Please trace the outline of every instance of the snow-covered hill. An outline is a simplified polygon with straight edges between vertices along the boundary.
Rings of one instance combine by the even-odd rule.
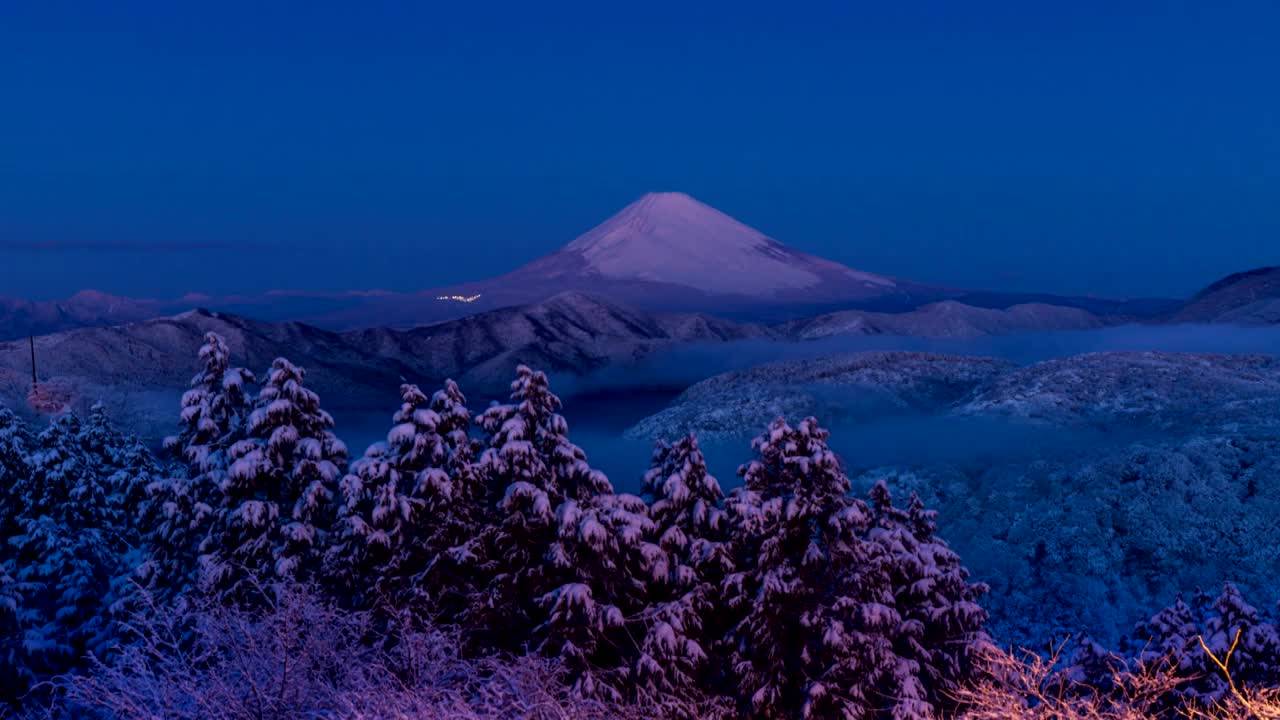
[[[638,440],[673,439],[691,432],[707,440],[741,438],[758,432],[777,416],[797,419],[814,414],[829,423],[854,421],[898,413],[935,413],[947,410],[999,376],[1015,369],[1011,364],[994,359],[905,352],[870,352],[846,354],[811,360],[777,362],[711,377],[685,390],[668,408],[637,423],[625,434]]]
[[[1024,421],[1063,427],[1174,428],[1251,423],[1270,414],[1280,420],[1280,359],[1271,356],[1152,352],[1089,353],[1022,366],[988,358],[900,352],[868,352],[774,363],[715,376],[690,387],[666,409],[635,424],[627,434],[638,439],[671,438],[690,432],[709,437],[744,437],[757,431],[778,415],[794,418],[815,413],[833,423],[878,417],[894,412]]]
[[[1140,424],[1165,428],[1253,421],[1255,415],[1273,412],[1280,395],[1280,359],[1263,355],[1227,355],[1198,353],[1128,352],[1120,353],[1092,353],[1038,363],[1000,376],[955,411],[967,415],[994,415],[1064,425],[1088,424],[1102,427]]]
[[[1084,309],[1039,303],[1014,305],[1006,309],[980,308],[954,301],[944,301],[930,304],[913,311],[898,313],[883,313],[854,310],[831,313],[785,323],[778,328],[782,334],[800,339],[812,339],[842,335],[893,335],[941,338],[967,338],[1030,331],[1079,330],[1103,327],[1103,321]]]
[[[1210,285],[1195,295],[1170,319],[1175,322],[1220,323],[1251,326],[1280,324],[1280,267],[1265,267],[1231,275]]]

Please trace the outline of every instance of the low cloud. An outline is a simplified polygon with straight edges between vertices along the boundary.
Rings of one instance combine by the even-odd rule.
[[[113,253],[161,252],[166,253],[178,253],[203,250],[243,250],[262,246],[256,246],[224,241],[178,242],[137,241],[130,240],[97,242],[71,240],[59,241],[0,241],[0,251],[8,251],[38,253],[55,252],[90,252]]]

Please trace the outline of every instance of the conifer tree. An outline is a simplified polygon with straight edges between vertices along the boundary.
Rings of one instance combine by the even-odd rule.
[[[206,333],[199,355],[202,368],[193,378],[181,401],[180,434],[165,439],[165,446],[190,465],[193,480],[205,474],[216,488],[229,463],[225,453],[241,429],[252,401],[248,388],[255,380],[254,375],[244,368],[231,366],[230,351],[224,339],[216,333]]]
[[[473,540],[481,535],[489,514],[488,489],[477,463],[481,444],[470,437],[472,418],[466,406],[466,398],[453,380],[446,380],[443,387],[432,395],[429,413],[416,412],[422,431],[416,433],[412,451],[402,453],[402,472],[415,478],[409,495],[422,503],[423,511],[415,516],[410,529],[408,546],[401,559],[400,575],[413,575],[412,586],[419,589],[435,609],[450,618],[461,612],[466,597],[476,588],[467,566],[475,560]]]
[[[869,538],[881,546],[893,593],[893,607],[901,621],[893,631],[893,653],[896,659],[879,692],[892,703],[895,718],[931,718],[943,709],[937,702],[944,701],[973,676],[974,662],[989,640],[984,630],[987,614],[976,601],[987,590],[984,585],[968,583],[968,573],[955,553],[936,534],[936,512],[926,510],[917,495],[913,494],[906,510],[895,508],[887,484],[881,479],[869,494],[874,516]]]
[[[24,664],[33,675],[46,678],[67,671],[83,661],[89,652],[101,656],[109,650],[112,631],[108,609],[105,605],[112,579],[118,571],[117,558],[110,550],[108,541],[97,528],[76,529],[47,514],[25,520],[22,534],[11,539],[17,549],[12,562],[16,570],[14,577],[27,591],[23,593],[27,619],[23,637]]]
[[[115,518],[109,505],[105,484],[80,444],[81,422],[71,413],[54,418],[49,427],[37,436],[30,458],[29,475],[17,479],[12,489],[23,500],[16,509],[15,533],[7,539],[7,570],[22,601],[20,661],[29,677],[45,678],[71,669],[84,660],[86,653],[102,654],[111,648],[114,628],[109,611],[112,580],[124,573],[129,555],[113,544]]]
[[[28,500],[20,495],[23,485],[30,477],[29,456],[33,440],[24,423],[7,408],[0,407],[0,563],[3,563],[7,550],[6,539],[17,531],[16,523],[22,509],[26,507]]]
[[[1118,672],[1127,670],[1125,659],[1109,651],[1086,634],[1078,640],[1067,667],[1064,678],[1069,685],[1064,690],[1075,693],[1084,693],[1104,702],[1117,691],[1115,680]]]
[[[633,668],[639,651],[635,640],[644,629],[641,622],[648,582],[666,574],[665,557],[659,548],[645,539],[654,532],[644,501],[636,496],[603,491],[580,500],[565,499],[556,512],[557,537],[547,554],[547,576],[556,586],[538,599],[545,618],[533,631],[533,648],[541,654],[559,659],[566,667],[571,688],[581,696],[620,702],[636,691]]]
[[[91,470],[86,465],[78,444],[80,421],[73,413],[67,413],[53,418],[48,426],[36,436],[27,459],[27,475],[13,478],[10,492],[18,499],[21,515],[32,518],[52,513],[67,500],[77,477],[88,474]]]
[[[0,560],[0,709],[15,703],[31,686],[35,678],[28,668],[24,640],[25,631],[30,624],[30,612],[26,606],[24,587],[10,574],[9,561]]]
[[[566,420],[557,413],[561,402],[550,390],[546,375],[521,365],[512,384],[512,403],[489,407],[476,421],[485,434],[484,450],[477,464],[496,509],[496,518],[470,554],[476,558],[477,569],[488,582],[479,586],[465,614],[473,627],[498,633],[483,640],[515,649],[526,642],[539,614],[539,600],[560,585],[545,557],[558,536],[557,510],[565,499],[579,501],[613,490],[604,476],[587,465],[584,452],[568,440]]]
[[[246,427],[248,437],[233,444],[229,450],[231,464],[222,483],[222,497],[205,550],[214,590],[230,600],[245,600],[253,596],[251,578],[265,586],[279,579],[308,579],[317,571],[327,532],[332,524],[334,494],[346,463],[346,448],[331,431],[334,424],[331,416],[320,407],[318,396],[304,385],[304,371],[283,358],[276,359],[258,396]]]
[[[567,439],[567,424],[557,412],[561,401],[551,392],[545,375],[522,366],[512,386],[512,404],[493,406],[476,420],[486,434],[485,448],[477,467],[497,499],[495,520],[487,527],[474,555],[491,582],[480,587],[463,617],[489,634],[482,641],[516,650],[523,646],[563,662],[575,693],[586,696],[616,700],[633,691],[632,679],[648,583],[668,574],[663,551],[648,539],[654,534],[645,503],[639,497],[615,494],[607,478],[588,464],[584,452]]]
[[[744,710],[758,717],[868,717],[881,699],[872,694],[891,670],[891,631],[902,621],[895,611],[881,548],[863,538],[872,517],[865,503],[848,498],[849,482],[833,453],[826,447],[827,432],[811,417],[793,428],[780,418],[753,445],[758,458],[740,469],[745,486],[731,501],[738,568],[726,578],[729,606],[739,619],[730,636],[732,664]]]
[[[326,551],[326,576],[342,602],[353,607],[367,608],[392,585],[389,577],[394,559],[404,551],[405,530],[416,514],[421,512],[422,504],[401,491],[403,484],[392,450],[384,443],[377,443],[367,449],[364,456],[354,462],[339,484],[338,495],[338,516],[331,541]]]
[[[194,583],[199,570],[197,558],[210,529],[215,507],[219,504],[229,462],[228,451],[232,444],[243,437],[245,423],[250,406],[249,387],[254,381],[254,375],[244,368],[231,366],[230,351],[222,337],[212,332],[206,334],[199,355],[202,370],[194,376],[181,401],[179,434],[165,439],[165,449],[184,464],[186,470],[166,477],[156,476],[146,487],[146,497],[142,509],[148,555],[137,571],[137,579],[162,601],[184,592]]]
[[[727,538],[728,522],[723,506],[724,496],[718,482],[707,470],[705,460],[692,434],[672,444],[658,442],[651,467],[644,477],[643,492],[654,528],[653,536],[663,552],[666,572],[650,584],[644,636],[636,665],[636,682],[651,692],[676,693],[716,681],[707,674],[712,669],[707,661],[715,642],[727,630],[716,616],[720,583],[733,564]]]
[[[1205,622],[1204,644],[1220,660],[1224,660],[1230,652],[1232,680],[1239,685],[1250,687],[1274,687],[1280,684],[1280,637],[1275,626],[1265,621],[1254,607],[1248,604],[1234,584],[1227,582],[1213,605],[1213,613]],[[1209,696],[1216,700],[1229,690],[1226,679],[1218,669],[1212,666],[1203,668],[1215,682]]]
[[[467,558],[468,546],[480,533],[486,492],[474,464],[477,443],[468,434],[471,419],[458,386],[451,380],[429,400],[415,384],[401,386],[402,406],[393,418],[394,425],[385,442],[372,445],[341,482],[339,518],[329,556],[330,574],[358,604],[368,605],[371,592],[405,599],[409,604],[431,610],[436,616],[455,617],[469,589],[469,574],[458,569],[460,560]]]
[[[110,539],[123,552],[139,547],[144,533],[150,529],[145,517],[146,513],[147,487],[159,477],[160,471],[153,457],[137,438],[121,432],[110,421],[104,405],[97,403],[92,407],[89,418],[82,425],[78,440],[88,464],[102,479],[112,523]]]
[[[1173,689],[1172,696],[1160,704],[1160,709],[1170,711],[1189,702],[1196,702],[1215,681],[1203,672],[1210,664],[1199,642],[1204,632],[1201,620],[1210,598],[1193,598],[1192,603],[1187,603],[1180,594],[1173,604],[1163,609],[1147,621],[1140,622],[1125,643],[1130,657],[1141,667],[1162,672],[1170,672],[1185,680]],[[1089,675],[1087,681],[1099,684],[1104,679]]]
[[[1197,637],[1202,633],[1193,610],[1179,594],[1172,605],[1163,609],[1150,619],[1138,624],[1129,644],[1136,660],[1146,665],[1153,666],[1172,660],[1180,673],[1186,675],[1193,674],[1202,663],[1194,654],[1199,653]]]

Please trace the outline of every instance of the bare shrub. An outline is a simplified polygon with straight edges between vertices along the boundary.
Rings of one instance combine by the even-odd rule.
[[[1112,656],[1108,687],[1095,687],[1073,679],[1060,662],[1061,646],[1046,656],[1027,650],[1010,650],[991,646],[984,651],[980,679],[954,693],[955,699],[965,710],[961,716],[965,720],[1150,720],[1154,718],[1186,718],[1196,720],[1280,720],[1280,691],[1274,688],[1238,688],[1231,679],[1230,662],[1234,646],[1223,657],[1209,656],[1231,686],[1231,692],[1220,700],[1199,704],[1185,698],[1172,703],[1170,698],[1181,698],[1177,689],[1189,679],[1178,672],[1176,664],[1166,661],[1142,664]]]

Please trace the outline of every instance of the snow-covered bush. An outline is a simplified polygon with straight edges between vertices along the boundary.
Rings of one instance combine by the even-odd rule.
[[[264,718],[394,718],[502,720],[566,720],[650,718],[666,716],[660,709],[620,706],[576,698],[559,680],[563,671],[551,661],[535,657],[468,659],[459,654],[460,642],[454,631],[408,623],[396,628],[397,643],[386,645],[366,642],[376,626],[371,613],[342,610],[309,587],[288,583],[260,589],[268,599],[250,610],[204,601],[190,606],[152,605],[136,617],[139,642],[126,650],[119,661],[110,665],[98,663],[88,672],[62,681],[64,702],[57,710],[70,716],[106,720],[260,720]],[[195,641],[188,644],[185,634],[194,625]]]

